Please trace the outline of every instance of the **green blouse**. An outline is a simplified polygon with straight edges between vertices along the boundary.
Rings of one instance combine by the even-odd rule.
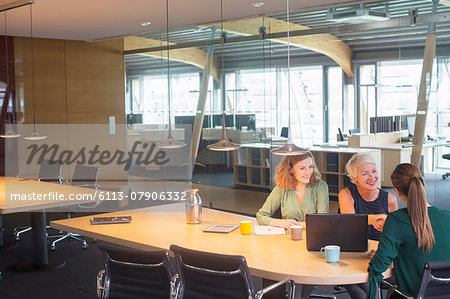
[[[308,185],[305,192],[305,196],[301,206],[299,204],[298,198],[294,189],[282,189],[277,186],[274,188],[259,211],[257,212],[256,217],[259,224],[264,225],[269,225],[272,215],[281,207],[282,219],[293,219],[301,222],[305,221],[305,215],[309,213],[329,213],[329,202],[328,185],[323,180],[319,180],[316,184]]]
[[[423,252],[417,245],[417,238],[412,226],[411,221],[406,208],[404,208],[389,214],[386,220],[380,239],[378,249],[372,260],[369,264],[368,268],[370,280],[369,292],[367,294],[367,298],[375,298],[377,283],[383,279],[382,274],[393,261],[394,265],[395,275],[399,290],[409,296],[415,296],[417,292],[425,263],[429,261],[439,261],[450,260],[450,212],[433,207],[429,207],[428,212],[436,242],[431,250],[428,254]]]

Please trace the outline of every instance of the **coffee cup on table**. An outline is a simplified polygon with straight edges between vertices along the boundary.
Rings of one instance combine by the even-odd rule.
[[[247,235],[251,234],[252,230],[252,221],[246,220],[242,220],[244,221],[240,221],[240,230],[241,234],[246,235]]]
[[[302,239],[303,227],[304,226],[296,225],[294,226],[290,226],[288,230],[289,235],[290,235],[292,240],[300,240]]]
[[[330,263],[336,263],[339,261],[340,257],[340,246],[336,245],[327,245],[329,246],[322,247],[320,251],[323,256],[325,256],[327,262]]]

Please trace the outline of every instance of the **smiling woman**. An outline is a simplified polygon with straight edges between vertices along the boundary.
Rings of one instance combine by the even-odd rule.
[[[340,191],[339,196],[339,204],[341,213],[348,214],[356,213],[357,214],[368,214],[368,233],[369,239],[378,240],[386,218],[388,213],[398,210],[398,206],[396,198],[391,194],[378,188],[378,181],[379,177],[376,164],[372,156],[365,154],[356,154],[347,162],[347,169],[350,179],[354,184]]]
[[[329,209],[329,203],[328,186],[321,178],[311,152],[300,155],[287,156],[283,159],[277,171],[275,179],[277,185],[269,195],[261,209],[257,212],[256,216],[259,223],[263,225],[270,225],[282,227],[286,229],[293,225],[298,225],[305,221],[305,215],[308,213],[328,213]],[[274,213],[279,209],[281,210],[282,219],[277,219],[273,218]]]

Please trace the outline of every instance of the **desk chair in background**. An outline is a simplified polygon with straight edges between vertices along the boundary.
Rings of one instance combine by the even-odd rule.
[[[244,256],[218,254],[187,249],[172,244],[169,249],[174,253],[177,267],[177,273],[172,282],[172,298],[196,299],[219,298],[261,298],[270,291],[280,288],[284,290],[288,285],[288,298],[293,298],[295,290],[295,283],[291,280],[285,280],[276,283],[259,291],[255,290],[245,258]]]
[[[37,180],[39,181],[57,183],[62,184],[64,180],[61,173],[62,169],[62,161],[55,161],[51,162],[48,160],[43,160],[40,165],[39,171],[37,175]],[[14,228],[13,233],[15,240],[18,241],[20,240],[20,235],[31,230],[31,225],[26,227],[18,227]],[[17,176],[22,178],[22,175]],[[30,174],[25,175],[29,176]]]
[[[445,153],[442,157],[443,159],[450,160],[450,153],[446,154]],[[444,180],[448,177],[450,176],[450,172],[446,172],[446,173],[442,175],[444,176],[442,176]]]
[[[98,182],[97,184],[99,168],[97,167],[77,165],[76,164],[72,178],[70,181],[73,186],[77,186],[86,188],[99,189]],[[65,239],[74,239],[80,241],[83,249],[88,249],[88,244],[85,239],[78,234],[67,232],[63,235],[55,236],[52,237],[57,237],[57,239],[53,241],[50,247],[51,250],[56,250],[56,244],[61,241]],[[97,207],[100,203],[100,201],[95,201],[91,203],[79,204],[78,207],[81,208],[93,208]],[[71,212],[68,212],[67,215],[70,220],[71,217]]]
[[[127,298],[134,298],[138,299],[143,298],[162,298],[167,299],[170,295],[170,281],[174,274],[173,268],[167,251],[141,251],[107,243],[99,243],[99,249],[103,252],[104,265],[105,269],[100,271],[97,276],[97,296],[102,299]]]
[[[429,262],[425,264],[418,292],[414,298],[426,299],[427,298],[436,298],[434,299],[443,298],[449,298],[450,290],[450,261],[436,261],[434,262]],[[406,298],[411,298],[401,292],[393,285],[383,280],[381,284],[387,285],[393,291]]]

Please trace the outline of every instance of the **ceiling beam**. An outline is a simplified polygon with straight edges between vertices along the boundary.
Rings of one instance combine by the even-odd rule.
[[[174,49],[170,50],[170,60],[172,60],[189,64],[196,66],[203,70],[205,66],[206,62],[207,54],[206,52],[196,48],[184,48],[182,49]],[[124,38],[124,51],[147,48],[162,46],[162,41],[153,39],[133,36],[129,36]],[[143,55],[148,56],[167,59],[167,51],[156,51],[152,52],[147,52],[139,53],[139,55]],[[219,82],[218,62],[214,57],[210,72],[216,82]],[[170,43],[170,45],[174,45],[176,43]]]
[[[312,34],[314,35],[290,36],[290,45],[303,48],[320,53],[329,57],[337,63],[350,78],[353,77],[352,66],[352,51],[350,47],[338,38],[330,34]],[[223,22],[224,30],[225,31],[241,35],[257,35],[261,26],[266,27],[266,33],[271,33],[286,32],[287,26],[287,22],[282,20],[266,17],[260,17],[249,19]],[[312,29],[309,27],[290,22],[290,31]],[[282,43],[287,44],[287,38],[274,38],[271,40]],[[208,24],[207,27],[220,27],[220,23]]]

